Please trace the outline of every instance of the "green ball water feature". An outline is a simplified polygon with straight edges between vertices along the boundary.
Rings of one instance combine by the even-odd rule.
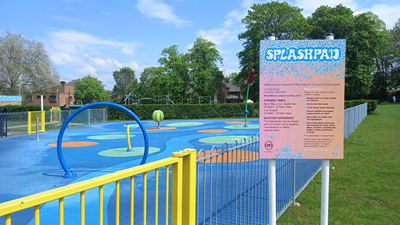
[[[156,122],[159,124],[158,125],[157,129],[160,129],[160,123],[164,118],[164,113],[160,110],[155,110],[152,115],[152,119]]]

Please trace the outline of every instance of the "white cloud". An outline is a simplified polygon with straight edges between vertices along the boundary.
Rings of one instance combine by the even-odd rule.
[[[73,52],[78,49],[83,50],[88,50],[95,51],[101,48],[105,48],[109,47],[120,50],[125,54],[132,55],[134,51],[133,50],[135,46],[133,43],[125,42],[120,42],[108,40],[105,40],[87,33],[79,32],[71,30],[62,30],[50,32],[49,37],[55,49],[65,52]]]
[[[57,20],[63,21],[65,22],[79,24],[84,26],[91,25],[98,25],[98,23],[82,21],[82,20],[77,19],[63,16],[56,15],[53,17]]]
[[[132,55],[134,52],[132,48],[128,46],[123,46],[122,48],[122,52],[127,55]]]
[[[136,7],[141,13],[147,17],[152,18],[156,18],[164,20],[166,23],[170,23],[173,24],[178,27],[189,25],[190,23],[189,21],[183,20],[175,14],[170,6],[158,0],[139,0],[137,5],[136,6]]]
[[[79,70],[78,71],[82,74],[86,74],[84,75],[90,74],[92,75],[96,73],[96,69],[91,66],[86,66],[88,67],[83,68]]]
[[[303,16],[309,16],[318,8],[323,5],[326,5],[330,7],[334,7],[340,4],[351,9],[354,13],[354,15],[358,15],[358,14],[370,11],[375,14],[388,25],[388,28],[392,28],[399,17],[400,8],[400,4],[395,1],[380,0],[374,1],[375,4],[367,3],[372,7],[364,7],[365,3],[360,1],[352,0],[319,0],[317,5],[315,2],[307,0],[295,0],[293,5],[303,8]]]
[[[232,50],[229,44],[234,43],[239,43],[238,34],[245,31],[245,27],[240,20],[246,16],[248,11],[253,4],[260,1],[254,0],[243,0],[239,8],[234,9],[228,13],[225,17],[225,21],[220,25],[216,28],[208,30],[204,30],[202,29],[197,31],[196,34],[216,44],[216,47],[224,59],[223,61],[224,67],[225,73],[228,75],[233,72],[238,72],[239,69],[236,60],[233,64],[231,59],[230,61],[228,55],[239,50],[238,49]],[[229,72],[229,74],[226,73]]]
[[[73,55],[69,54],[65,52],[56,52],[52,54],[51,57],[52,60],[55,65],[62,65],[75,64],[79,64],[81,63],[81,59]]]
[[[294,4],[293,5],[303,9],[303,15],[307,17],[307,16],[311,16],[311,15],[315,10],[321,6],[326,5],[324,6],[334,7],[340,4],[353,10],[353,11],[356,9],[357,5],[354,0],[318,0],[318,2],[311,1],[307,0],[295,0]]]
[[[395,24],[400,17],[400,4],[378,4],[368,8],[364,8],[359,10],[359,13],[366,12],[370,11],[375,14],[382,20],[386,23],[387,27],[387,28],[392,29]]]
[[[58,30],[60,31],[49,30],[47,39],[42,41],[46,44],[48,52],[54,64],[60,72],[61,79],[68,80],[81,78],[89,74],[89,73],[100,80],[106,85],[106,90],[112,90],[114,83],[112,72],[120,68],[128,66],[135,70],[138,75],[139,76],[146,66],[145,65],[141,65],[132,59],[131,55],[133,55],[135,46],[134,42],[123,42],[112,40],[108,40],[86,33],[70,30]],[[110,57],[111,54],[115,57]],[[128,55],[128,60],[126,55]]]
[[[215,29],[212,29],[207,31],[203,30],[199,30],[196,34],[216,44],[217,45],[221,44],[224,39],[226,39],[226,37],[230,35],[230,33],[227,29],[223,28],[219,28]]]
[[[194,44],[195,43],[191,43],[186,46],[186,51],[187,51],[192,48],[193,48]]]

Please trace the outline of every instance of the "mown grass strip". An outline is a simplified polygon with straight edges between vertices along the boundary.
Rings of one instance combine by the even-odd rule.
[[[388,105],[379,105],[376,111],[372,114],[367,116],[351,136],[344,141],[344,160],[330,160],[330,179],[329,224],[399,224],[400,218],[400,104],[392,104]],[[295,201],[301,204],[299,208],[292,206],[278,219],[277,224],[320,224],[320,204],[321,176],[320,172]]]

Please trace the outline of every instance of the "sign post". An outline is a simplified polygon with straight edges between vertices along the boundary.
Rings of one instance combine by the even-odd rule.
[[[326,40],[281,40],[275,41],[271,36],[260,42],[260,89],[259,93],[260,115],[260,158],[268,159],[268,174],[270,194],[269,198],[270,204],[270,224],[275,224],[276,218],[276,198],[275,159],[323,159],[322,172],[321,213],[321,224],[327,224],[328,218],[329,178],[329,159],[343,159],[344,99],[345,59],[346,40],[333,40],[333,35],[329,34]]]
[[[272,225],[276,225],[276,159],[274,158],[268,158],[268,173],[269,193],[269,224]],[[268,40],[271,41],[275,41],[275,36],[273,33],[268,36]],[[260,100],[260,104],[261,106],[261,102]],[[260,116],[261,118],[261,113]],[[260,128],[261,130],[261,125]]]

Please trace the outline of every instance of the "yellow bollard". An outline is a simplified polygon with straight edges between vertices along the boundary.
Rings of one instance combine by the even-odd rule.
[[[130,152],[135,150],[131,147],[130,138],[129,129],[129,125],[127,122],[126,127],[127,142],[128,146],[127,151]]]

